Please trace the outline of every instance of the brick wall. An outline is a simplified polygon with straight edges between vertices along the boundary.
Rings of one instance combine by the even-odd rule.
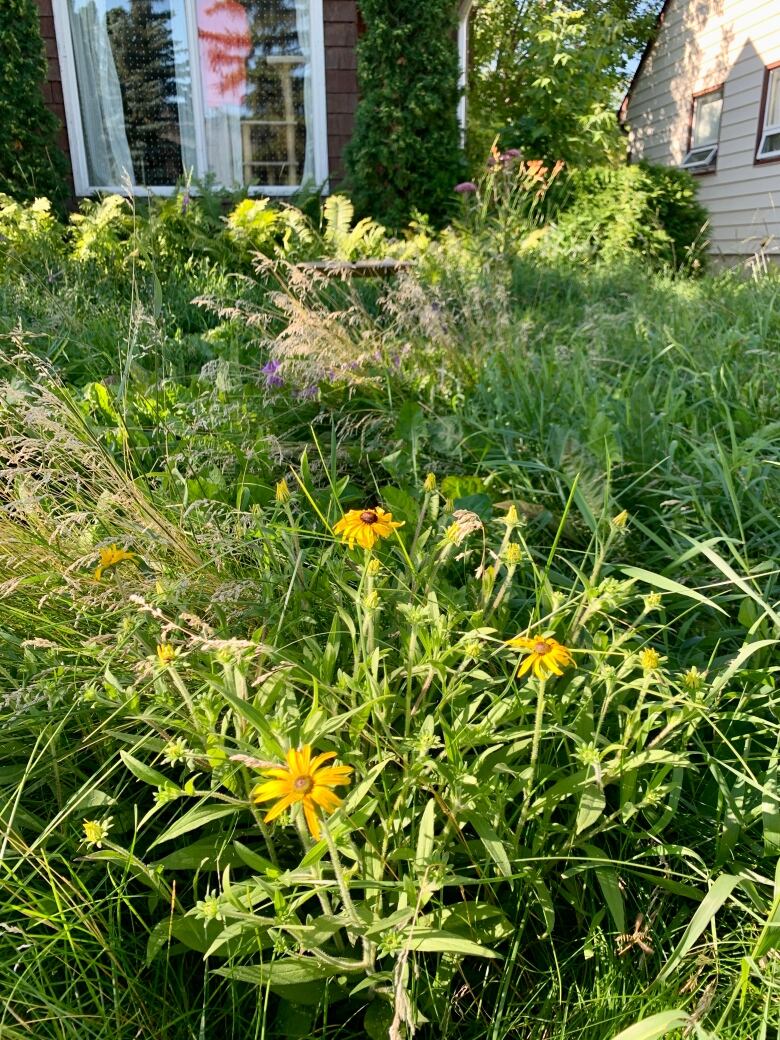
[[[329,165],[332,183],[337,183],[343,171],[343,150],[351,135],[357,103],[357,86],[355,46],[358,34],[357,0],[323,0]],[[59,143],[68,155],[68,140],[65,119],[61,76],[58,59],[52,5],[52,0],[37,0],[41,15],[41,26],[48,62],[48,70],[43,92],[47,105],[60,120],[61,127]]]
[[[67,133],[61,75],[58,58],[52,4],[52,0],[37,0],[41,16],[41,29],[48,65],[47,73],[43,88],[44,98],[47,106],[58,118],[60,125],[58,137],[58,143],[69,158],[69,146]]]
[[[329,167],[332,184],[337,183],[343,173],[343,151],[352,134],[358,97],[355,48],[358,36],[358,13],[356,0],[323,0],[325,51]]]

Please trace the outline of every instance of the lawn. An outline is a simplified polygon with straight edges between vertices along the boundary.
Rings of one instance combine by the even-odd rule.
[[[247,203],[224,221],[210,201],[178,197],[143,219],[118,200],[91,208],[67,235],[45,208],[0,208],[0,417],[0,1037],[48,1040],[413,1037],[467,1040],[651,1040],[660,1036],[754,1040],[775,1036],[780,1025],[780,697],[777,688],[780,623],[780,278],[673,272],[630,250],[608,259],[548,248],[526,214],[474,213],[440,235],[421,222],[397,243],[332,203],[327,221]],[[394,277],[350,279],[304,266],[321,255],[351,260],[382,255],[410,262]]]

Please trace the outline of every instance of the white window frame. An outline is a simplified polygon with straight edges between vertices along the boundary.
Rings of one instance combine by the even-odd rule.
[[[763,152],[763,147],[767,137],[780,133],[780,123],[772,125],[767,123],[770,93],[773,78],[777,77],[780,81],[780,66],[776,65],[765,69],[765,75],[762,110],[761,115],[762,126],[760,128],[760,134],[755,156],[755,161],[760,162],[780,158],[780,149],[776,149],[770,152]]]
[[[691,118],[687,151],[679,167],[694,172],[708,171],[714,168],[718,153],[724,97],[724,88],[722,83],[694,94],[692,99]],[[696,120],[696,104],[716,93],[720,93],[721,109],[716,140],[697,144],[693,137]],[[701,158],[693,158],[701,153],[704,153]]]
[[[468,76],[469,36],[469,22],[471,10],[473,6],[473,0],[461,0],[459,11],[459,16],[457,37],[459,64],[459,88],[461,92],[458,103],[458,121],[461,133],[461,144],[465,135],[467,116],[467,101],[466,92]]]
[[[53,10],[75,195],[82,196],[101,194],[115,194],[145,197],[174,195],[177,190],[175,185],[148,186],[110,185],[91,185],[89,178],[68,9],[68,0],[53,0]],[[311,73],[313,107],[311,132],[314,136],[314,181],[327,194],[329,186],[327,116],[323,0],[310,0]],[[196,177],[203,178],[207,173],[203,100],[199,59],[191,62],[192,73],[197,164]],[[198,55],[196,0],[184,0],[188,43],[191,55]],[[289,197],[300,189],[294,185],[254,185],[246,189],[249,195]]]

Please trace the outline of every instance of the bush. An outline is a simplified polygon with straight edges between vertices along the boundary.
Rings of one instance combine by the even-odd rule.
[[[39,24],[39,12],[34,0],[0,0],[0,129],[0,191],[24,200],[43,195],[58,202],[62,201],[66,192],[65,177],[65,159],[55,143],[57,120],[45,107],[41,87],[46,68]]]
[[[370,215],[394,230],[406,224],[415,207],[439,222],[447,213],[453,201],[452,188],[463,177],[456,108],[459,94],[456,37],[456,5],[453,0],[362,0],[360,7],[367,28],[358,45],[358,74],[361,96],[354,132],[346,158],[353,200],[359,215]]]
[[[678,169],[642,164],[612,168],[606,166],[575,170],[571,175],[571,192],[553,239],[557,248],[576,256],[597,256],[608,261],[626,259],[629,254],[637,253],[657,267],[699,267],[705,258],[707,213],[696,197],[696,185],[690,175]]]

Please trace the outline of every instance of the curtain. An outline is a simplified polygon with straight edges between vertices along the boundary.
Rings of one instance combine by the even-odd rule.
[[[314,112],[311,49],[310,14],[310,0],[294,0],[295,6],[296,26],[300,50],[305,59],[304,74],[304,106],[306,130],[306,140],[304,162],[301,183],[314,182],[315,175],[314,160],[314,137],[313,126]]]
[[[197,13],[199,48],[205,122],[205,137],[208,169],[218,184],[227,188],[233,188],[244,183],[241,117],[247,86],[247,61],[252,49],[251,33],[247,14],[242,4],[234,0],[198,0]]]
[[[69,12],[88,170],[90,186],[118,186],[128,179],[135,184],[133,166],[125,130],[121,91],[106,26],[106,0],[89,0],[77,9],[71,0]]]

